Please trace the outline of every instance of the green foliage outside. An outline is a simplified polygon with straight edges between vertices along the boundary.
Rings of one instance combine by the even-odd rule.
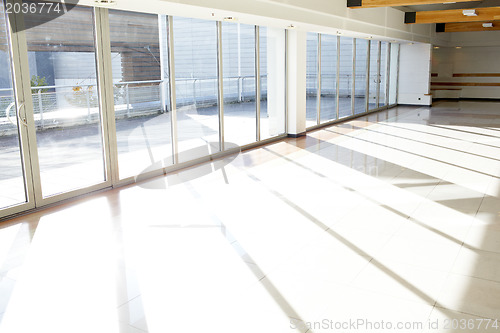
[[[32,87],[39,87],[48,86],[47,82],[45,77],[41,77],[36,75],[33,75],[30,80],[31,86]],[[48,92],[48,89],[42,89],[41,92],[43,93]],[[37,90],[36,92],[38,92]]]

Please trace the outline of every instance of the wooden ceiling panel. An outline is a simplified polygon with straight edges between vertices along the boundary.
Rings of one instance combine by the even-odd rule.
[[[347,0],[347,6],[351,8],[373,8],[382,7],[403,6],[418,5],[437,4],[441,4],[446,3],[446,1],[440,0],[412,0],[414,1],[408,0]],[[478,0],[459,0],[455,2],[472,2]]]
[[[478,22],[456,23],[452,23],[438,24],[436,27],[436,32],[467,32],[472,31],[470,32],[479,31],[500,31],[500,21],[494,21],[492,22]],[[481,25],[484,23],[493,23],[493,27],[489,28],[486,28]]]
[[[493,21],[495,18],[500,16],[500,7],[488,7],[484,8],[477,8],[475,9],[477,16],[465,16],[462,9],[434,11],[410,12],[405,13],[405,23],[412,24],[448,23],[469,22],[476,22]]]

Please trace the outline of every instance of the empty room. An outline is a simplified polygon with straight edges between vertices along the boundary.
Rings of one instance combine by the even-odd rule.
[[[0,311],[0,333],[174,333],[455,332],[500,332],[500,1],[379,0],[0,0]]]

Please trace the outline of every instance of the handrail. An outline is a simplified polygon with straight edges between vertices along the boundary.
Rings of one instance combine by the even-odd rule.
[[[137,81],[119,82],[113,84],[115,85],[125,85],[136,84],[153,83],[162,83],[166,80],[149,80],[145,81]]]
[[[73,88],[78,86],[83,87],[94,86],[98,85],[97,84],[83,84],[67,85],[63,85],[41,86],[31,87],[31,90],[51,89],[62,88]],[[147,80],[145,81],[135,81],[119,82],[113,84],[115,85],[131,85],[149,83],[162,83],[168,80]],[[196,81],[205,80],[216,80],[218,77],[186,78],[180,77],[176,77],[176,81],[185,81],[198,80]],[[224,77],[224,79],[239,79],[252,78],[256,76],[236,76]],[[0,92],[7,91],[13,91],[13,88],[0,88]],[[263,77],[267,77],[267,73],[260,76]]]
[[[70,89],[75,90],[75,87],[80,87],[79,91],[85,93],[86,100],[86,104],[88,111],[88,122],[91,118],[91,105],[88,94],[90,90],[85,87],[95,87],[97,83],[92,84],[55,85],[47,86],[41,86],[31,87],[32,95],[38,94],[38,108],[34,111],[40,115],[40,127],[44,128],[45,119],[44,114],[45,111],[51,111],[46,109],[47,105],[42,105],[48,103],[54,103],[54,100],[47,101],[41,97],[53,95],[71,93]],[[219,79],[215,76],[208,76],[206,77],[179,77],[175,79],[181,87],[187,84],[193,84],[193,90],[187,95],[189,99],[193,98],[195,106],[201,98],[205,99],[203,90],[205,85]],[[132,106],[130,99],[132,92],[129,92],[129,87],[131,91],[135,85],[148,85],[143,87],[152,88],[161,87],[162,84],[168,82],[168,78],[163,80],[130,81],[124,82],[115,82],[114,86],[126,89],[125,102],[127,106],[127,116],[131,116]],[[246,98],[245,88],[247,80],[255,80],[255,75],[244,75],[240,76],[227,76],[223,78],[226,80],[238,80],[238,100],[243,102]],[[13,105],[10,105],[6,110],[8,121],[15,125],[17,124],[10,118],[10,110]],[[9,88],[2,88],[0,92],[8,92],[12,93],[13,89]],[[262,78],[268,77],[267,73],[259,76]],[[11,94],[8,96],[0,96],[4,98],[12,98]],[[60,88],[69,90],[58,91]],[[196,92],[200,90],[203,91],[199,94]],[[86,105],[83,102],[82,106]],[[164,93],[162,90],[160,94]]]

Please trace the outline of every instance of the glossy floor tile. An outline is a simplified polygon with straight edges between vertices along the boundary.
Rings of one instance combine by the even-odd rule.
[[[101,192],[0,223],[0,333],[50,332],[139,333],[190,332],[363,332],[386,331],[409,332],[497,332],[493,325],[500,315],[500,118],[497,113],[500,103],[454,102],[440,101],[430,108],[402,106],[362,117],[248,151],[225,161],[216,161],[121,188]],[[489,319],[491,327],[475,329]],[[468,326],[463,330],[456,327],[464,321]]]

